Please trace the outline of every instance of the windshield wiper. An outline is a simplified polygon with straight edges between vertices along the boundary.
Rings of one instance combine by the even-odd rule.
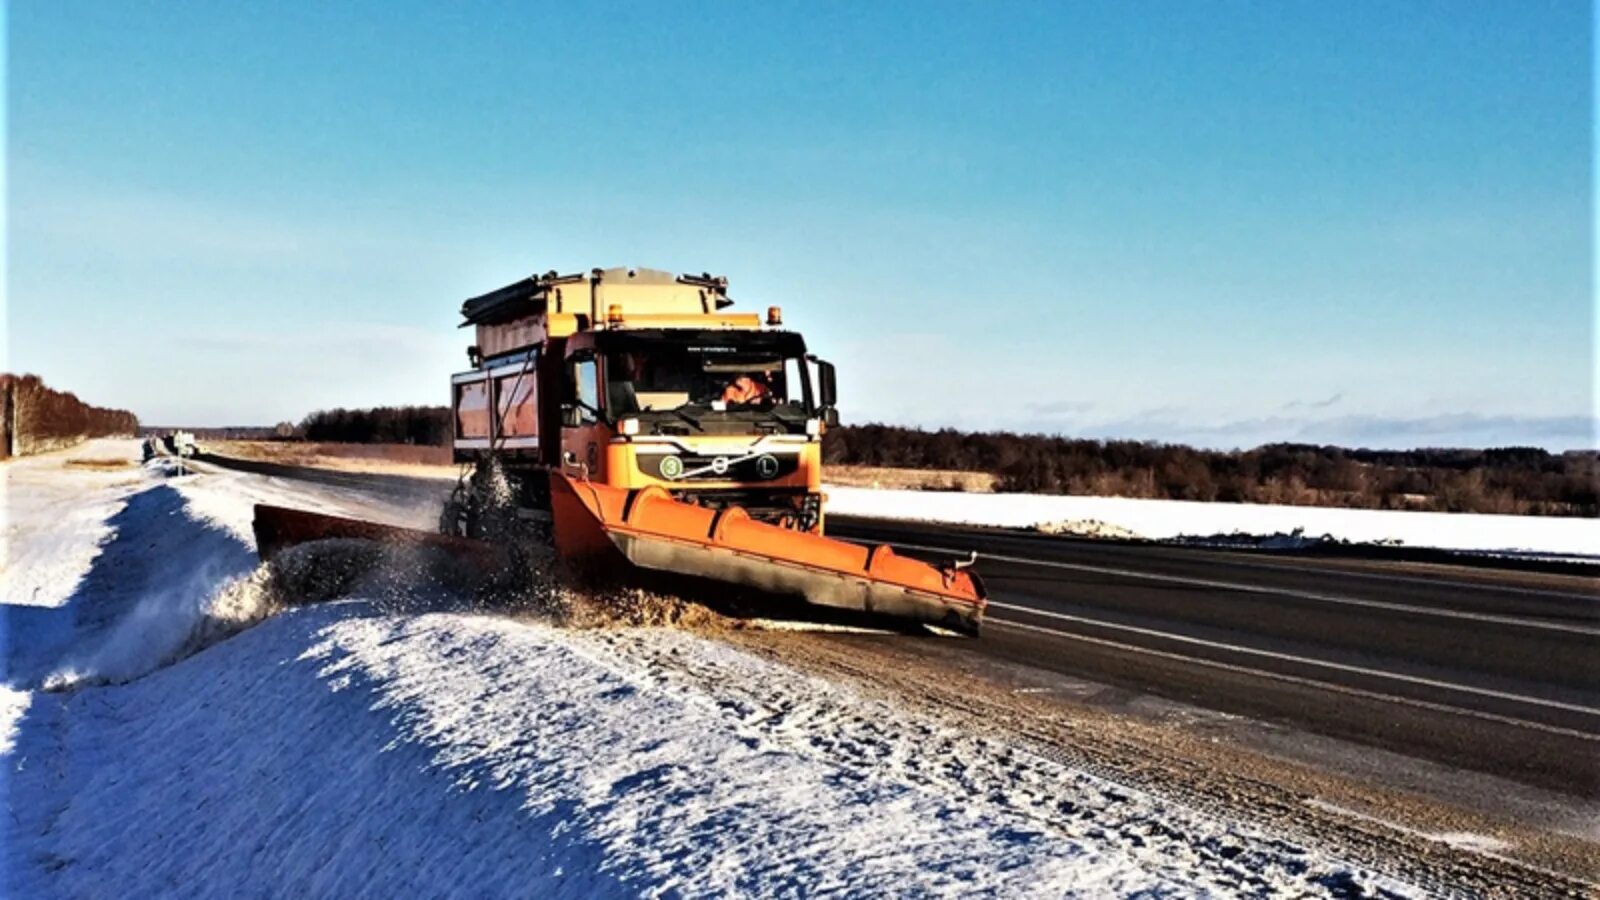
[[[776,404],[761,411],[770,418],[786,428],[802,422],[809,417],[802,413],[798,413],[794,416],[788,416],[779,410],[787,409],[783,404]]]
[[[696,429],[703,432],[705,430],[700,421],[686,413],[680,408],[674,408],[669,411],[681,418]]]

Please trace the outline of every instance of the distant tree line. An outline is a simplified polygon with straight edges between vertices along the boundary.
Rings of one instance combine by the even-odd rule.
[[[0,459],[43,452],[75,444],[92,437],[134,435],[138,429],[138,418],[130,411],[92,406],[83,402],[72,393],[48,388],[37,375],[0,373]]]
[[[1000,491],[1236,502],[1492,513],[1600,516],[1600,452],[1582,451],[1554,454],[1539,448],[1373,450],[1281,443],[1243,451],[1202,450],[1183,445],[1121,440],[1104,441],[1004,432],[933,431],[878,424],[829,428],[824,440],[824,458],[831,464],[994,473]],[[277,435],[322,442],[448,445],[453,430],[449,407],[405,406],[358,410],[338,409],[313,412],[297,426],[279,425]]]
[[[305,417],[297,428],[294,436],[317,442],[388,443],[442,446],[450,444],[453,434],[451,409],[441,406],[404,406],[366,409],[347,409],[319,410]]]
[[[975,433],[946,429],[933,431],[876,424],[830,428],[824,440],[825,461],[838,464],[992,472],[998,477],[996,490],[1005,491],[1237,502],[1495,513],[1595,516],[1600,513],[1600,452],[1582,451],[1554,454],[1539,448],[1371,450],[1300,444],[1272,444],[1245,451],[1200,450],[1188,446],[1134,441],[1104,441],[1002,432]]]

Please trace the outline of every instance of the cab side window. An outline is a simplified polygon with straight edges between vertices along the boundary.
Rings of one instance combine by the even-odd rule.
[[[789,358],[784,361],[784,365],[781,384],[778,388],[779,396],[785,399],[789,405],[797,407],[810,407],[810,387],[804,367],[804,360],[797,358]]]
[[[591,424],[597,421],[597,411],[599,407],[598,373],[596,361],[592,357],[577,360],[571,370],[573,394],[578,406],[581,421],[585,424]]]

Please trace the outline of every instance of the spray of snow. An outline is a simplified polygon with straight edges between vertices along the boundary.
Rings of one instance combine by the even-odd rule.
[[[62,690],[93,684],[126,682],[193,655],[286,608],[360,595],[376,608],[392,613],[413,613],[444,609],[468,609],[481,605],[484,575],[446,554],[411,548],[399,548],[366,540],[330,539],[294,546],[245,574],[231,576],[201,562],[186,579],[164,584],[143,596],[132,610],[118,618],[103,636],[88,643],[88,652],[73,657],[42,681],[44,690]]]
[[[213,570],[202,569],[189,579],[140,598],[133,608],[118,618],[85,652],[71,654],[57,669],[44,677],[40,686],[47,690],[62,690],[94,683],[116,683],[131,680],[200,650],[266,617],[274,608],[265,569],[232,579]]]
[[[0,756],[10,753],[15,744],[19,728],[19,724],[31,704],[32,696],[30,692],[20,690],[4,685],[0,685]]]

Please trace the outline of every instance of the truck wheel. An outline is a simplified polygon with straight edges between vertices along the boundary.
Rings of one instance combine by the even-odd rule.
[[[455,536],[467,536],[466,509],[453,497],[446,501],[441,512],[439,527],[440,533]]]

